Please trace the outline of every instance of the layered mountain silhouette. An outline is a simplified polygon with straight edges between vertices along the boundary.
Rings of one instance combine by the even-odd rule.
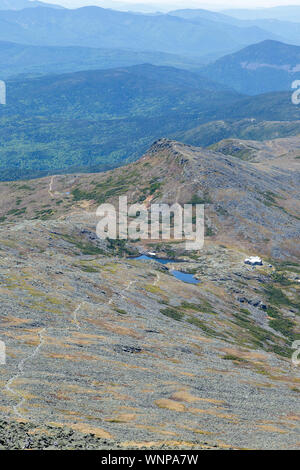
[[[59,5],[44,2],[40,2],[35,0],[0,0],[0,10],[20,10],[28,8],[41,7],[46,7],[51,8],[62,9],[63,7]]]
[[[300,46],[290,45],[275,41],[268,40],[260,43],[249,46],[234,54],[228,55],[207,66],[203,71],[207,76],[227,86],[229,85],[241,93],[250,94],[257,94],[275,91],[290,90],[293,81],[300,78]]]
[[[73,72],[82,70],[105,69],[142,64],[147,63],[155,65],[165,65],[188,69],[198,69],[202,65],[199,59],[187,58],[173,54],[152,51],[137,51],[122,49],[112,49],[72,46],[65,47],[55,46],[36,46],[0,41],[0,77],[3,79],[20,75],[36,76],[54,73],[58,73]]]
[[[237,26],[205,19],[200,23],[165,14],[147,15],[116,11],[95,7],[86,7],[75,10],[44,8],[29,8],[19,11],[0,11],[0,40],[34,45],[77,46],[159,51],[192,57],[198,57],[212,54],[220,56],[225,53],[240,49],[244,46],[267,39],[279,39],[278,35],[256,27],[249,27],[241,28]]]

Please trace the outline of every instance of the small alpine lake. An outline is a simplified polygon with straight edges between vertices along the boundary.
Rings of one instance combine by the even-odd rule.
[[[170,273],[177,279],[183,282],[193,284],[199,284],[200,282],[199,280],[195,278],[193,274],[186,273],[176,270],[170,270]],[[153,260],[158,262],[164,265],[174,263],[178,263],[178,261],[170,259],[160,258],[159,258],[152,256],[144,255],[140,255],[140,256],[132,258],[131,259],[144,261],[142,260]]]

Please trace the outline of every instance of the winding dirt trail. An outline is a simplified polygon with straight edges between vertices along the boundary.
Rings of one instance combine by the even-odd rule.
[[[159,284],[160,278],[160,274],[158,273],[156,273],[156,279],[153,284],[153,286],[157,286],[158,282]]]
[[[121,292],[120,296],[122,296],[120,297],[124,299],[126,298],[124,294],[130,289],[132,285],[133,285],[138,281],[130,281],[125,289]]]
[[[45,343],[45,333],[47,332],[47,328],[43,328],[38,332],[39,340],[39,344],[35,347],[34,351],[20,361],[17,366],[17,373],[7,381],[5,388],[9,394],[13,395],[20,400],[16,404],[12,406],[13,412],[17,418],[25,419],[25,417],[20,410],[26,401],[26,397],[23,397],[19,391],[13,387],[15,381],[19,378],[25,375],[26,371],[25,368],[27,363],[37,357],[41,349]],[[78,314],[85,302],[81,302],[74,310],[72,314],[72,318],[77,330],[81,330],[80,322],[78,319]],[[138,281],[134,280],[130,280],[125,289],[123,289],[119,295],[122,299],[126,299],[126,294],[130,289]],[[153,284],[155,287],[160,280],[160,274],[156,272],[156,278]],[[111,305],[115,299],[112,297],[107,303],[107,305]]]
[[[77,329],[79,330],[81,329],[80,322],[78,320],[77,314],[80,310],[83,304],[84,303],[80,303],[76,308],[73,313],[72,315],[73,317],[74,324],[75,324]]]
[[[14,382],[25,374],[25,364],[36,357],[40,351],[42,347],[45,342],[44,333],[46,332],[46,328],[39,331],[39,344],[32,353],[28,356],[24,358],[19,362],[17,367],[18,373],[13,376],[7,383],[5,386],[6,390],[17,397],[21,397],[20,401],[15,405],[13,407],[13,411],[18,418],[25,418],[20,411],[20,407],[26,402],[26,398],[22,397],[21,393],[14,389],[12,386]]]
[[[76,327],[79,331],[81,328],[80,323],[78,319],[78,313],[82,307],[85,302],[82,302],[76,307],[72,314],[73,321],[76,326]],[[132,285],[134,285],[137,281],[133,280],[135,281],[129,281],[129,282],[126,288],[122,290],[120,294],[119,294],[121,298],[126,299],[125,292],[126,292],[130,289]],[[112,296],[106,303],[107,305],[111,305],[113,303],[114,299]]]
[[[54,180],[55,176],[52,176],[49,183],[49,187],[48,191],[49,195],[53,198],[54,196],[53,192],[53,188]]]

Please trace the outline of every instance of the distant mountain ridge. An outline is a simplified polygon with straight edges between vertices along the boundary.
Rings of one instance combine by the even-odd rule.
[[[116,166],[127,160],[132,160],[143,151],[155,139],[191,125],[191,120],[198,121],[214,116],[215,110],[229,105],[239,98],[239,94],[194,73],[170,67],[158,67],[148,64],[108,70],[89,71],[27,79],[7,80],[7,105],[0,107],[0,138],[1,142],[0,163],[1,178],[11,178],[22,176],[47,174],[53,168],[59,172],[70,170],[84,171],[89,168],[101,170]]]
[[[222,11],[223,14],[231,16],[240,19],[254,20],[259,19],[275,19],[285,21],[300,22],[300,6],[294,5],[289,5],[285,6],[280,6],[268,8],[246,9],[226,9]]]
[[[0,10],[21,10],[26,8],[43,7],[59,9],[63,9],[63,7],[62,6],[38,1],[34,0],[30,1],[31,0],[0,0]]]
[[[227,86],[231,86],[239,92],[251,95],[276,91],[290,90],[293,81],[300,78],[300,46],[290,45],[275,41],[268,40],[260,43],[249,46],[236,53],[226,56],[209,65],[203,69],[203,73],[207,76]]]
[[[172,15],[200,24],[205,20],[212,20],[220,24],[225,24],[241,28],[258,28],[277,36],[277,38],[273,37],[273,39],[293,44],[300,45],[300,10],[295,10],[295,15],[290,15],[276,16],[275,13],[273,18],[267,15],[265,17],[254,14],[262,10],[247,10],[244,15],[236,15],[230,16],[231,11],[217,12],[213,12],[208,10],[198,9],[187,9],[185,10],[177,10],[170,13]],[[266,9],[267,12],[275,10],[273,9]],[[267,39],[272,39],[271,37]]]
[[[124,67],[146,63],[161,66],[159,65],[172,66],[184,69],[197,69],[201,65],[200,60],[186,59],[183,57],[168,53],[145,51],[133,51],[121,49],[92,48],[76,46],[69,46],[65,47],[55,46],[37,46],[25,45],[3,41],[0,41],[0,75],[1,79],[5,79],[19,75],[30,75],[32,76],[50,74],[59,74],[84,70],[94,70]]]
[[[34,78],[7,80],[7,106],[0,106],[0,178],[4,180],[40,176],[53,173],[92,171],[102,171],[134,160],[155,140],[165,136],[173,138],[183,135],[185,142],[214,143],[214,125],[207,127],[207,133],[202,127],[197,138],[197,128],[203,124],[219,120],[238,120],[246,118],[271,121],[300,121],[300,107],[292,104],[289,92],[265,94],[253,97],[244,96],[196,73],[169,67],[158,67],[148,64],[134,66],[107,70],[87,71]],[[217,133],[215,137],[238,136],[242,131],[231,132],[225,129]],[[278,135],[289,135],[293,130],[278,126]],[[264,138],[264,131],[257,130],[250,135]],[[267,130],[266,135],[275,135]]]
[[[180,9],[178,10],[174,10],[168,13],[170,15],[182,18],[188,20],[198,22],[205,20],[214,21],[238,25],[243,24],[244,22],[236,18],[230,16],[226,14],[219,12],[212,11],[204,9]]]
[[[0,11],[0,40],[25,44],[38,45],[67,46],[74,45],[88,47],[157,51],[192,57],[198,57],[215,54],[219,57],[224,54],[241,48],[247,45],[267,39],[282,39],[278,35],[254,26],[242,28],[232,25],[206,19],[198,23],[167,14],[147,15],[116,11],[95,7],[86,7],[74,10],[47,8],[29,8],[19,11]]]

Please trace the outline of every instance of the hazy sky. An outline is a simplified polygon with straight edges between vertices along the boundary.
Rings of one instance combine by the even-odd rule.
[[[152,7],[163,10],[177,8],[195,8],[218,9],[235,7],[236,8],[245,8],[266,7],[282,5],[300,5],[300,0],[210,0],[141,0],[63,0],[47,0],[51,3],[55,3],[63,5],[66,7],[74,8],[82,6],[93,5],[102,6],[106,8],[116,8],[120,5],[132,5],[137,4]]]

